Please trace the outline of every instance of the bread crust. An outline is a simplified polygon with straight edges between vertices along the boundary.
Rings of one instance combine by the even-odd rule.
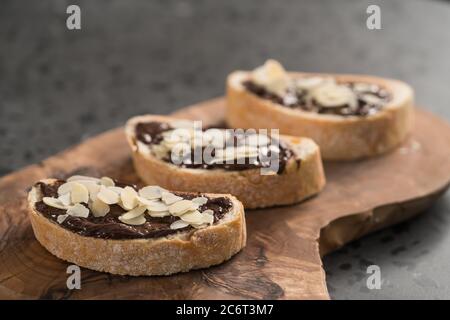
[[[376,84],[390,91],[394,98],[381,110],[373,115],[363,117],[353,116],[346,117],[335,115],[328,115],[292,109],[277,104],[269,100],[260,98],[247,90],[242,86],[242,81],[249,78],[250,73],[245,71],[236,71],[229,75],[227,81],[227,106],[226,121],[233,128],[252,128],[279,129],[281,134],[310,137],[320,146],[322,157],[326,160],[350,160],[374,156],[390,151],[403,142],[413,127],[413,91],[409,85],[400,81],[370,76],[339,74],[324,74],[289,72],[292,77],[304,76],[332,76],[338,81],[355,81]]]
[[[33,187],[28,196],[29,208],[29,215],[34,233],[38,241],[50,252],[59,258],[96,271],[108,272],[113,274],[138,276],[145,275],[165,275],[197,269],[219,264],[229,259],[246,245],[246,230],[244,209],[241,203],[233,196],[220,194],[205,194],[210,197],[218,197],[223,196],[229,198],[233,204],[231,211],[217,223],[204,229],[197,229],[160,238],[115,240],[81,236],[62,227],[55,222],[45,217],[35,209],[35,202],[39,200],[41,196],[39,190]],[[53,180],[42,180],[47,183]]]
[[[294,152],[295,156],[287,162],[285,170],[282,174],[266,175],[261,175],[260,169],[254,169],[238,171],[229,171],[218,169],[209,170],[201,169],[190,169],[182,168],[159,159],[151,155],[140,153],[136,145],[134,127],[138,122],[153,121],[160,121],[167,122],[175,119],[164,116],[147,115],[135,117],[129,120],[126,126],[126,133],[128,142],[132,150],[132,155],[135,169],[139,177],[147,184],[155,184],[171,190],[223,193],[233,194],[241,201],[246,209],[259,208],[297,203],[320,192],[325,187],[325,177],[319,148],[311,139],[298,137],[280,136]],[[297,160],[301,161],[299,166]]]

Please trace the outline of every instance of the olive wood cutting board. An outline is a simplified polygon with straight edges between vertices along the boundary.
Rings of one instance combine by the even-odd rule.
[[[432,114],[419,109],[416,113],[416,124],[412,137],[396,150],[384,156],[362,161],[325,163],[327,186],[321,194],[298,205],[259,210],[247,211],[248,242],[244,250],[223,265],[171,276],[145,277],[116,276],[81,268],[81,290],[69,290],[66,286],[68,264],[47,252],[35,239],[27,216],[26,191],[36,181],[45,177],[63,178],[75,174],[106,175],[130,182],[139,182],[133,171],[128,147],[121,128],[106,132],[39,163],[25,168],[0,179],[0,298],[49,299],[114,299],[118,298],[135,299],[329,299],[321,256],[368,233],[405,220],[427,209],[448,188],[450,181],[450,126]],[[222,123],[225,107],[223,99],[216,99],[180,110],[175,115],[180,117],[203,120],[205,124]]]

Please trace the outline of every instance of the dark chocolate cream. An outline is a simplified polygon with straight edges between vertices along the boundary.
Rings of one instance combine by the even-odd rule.
[[[146,222],[142,225],[128,225],[121,222],[118,217],[126,212],[118,205],[110,205],[110,212],[103,217],[94,217],[91,212],[87,218],[68,216],[60,226],[70,231],[78,234],[82,236],[106,239],[128,239],[157,238],[184,231],[195,230],[192,226],[174,230],[170,229],[170,225],[180,217],[169,216],[158,218],[145,214]],[[232,207],[232,203],[229,199],[224,197],[212,198],[207,197],[208,201],[198,209],[202,211],[210,209],[214,212],[214,223],[220,220]],[[66,214],[66,210],[54,208],[47,205],[42,201],[34,203],[37,211],[47,218],[57,223],[57,218],[59,215]],[[55,183],[47,184],[40,182],[34,186],[40,189],[43,197],[58,197],[57,191],[59,186],[66,182],[58,179]],[[175,194],[188,200],[192,199],[201,194],[193,194],[175,193]],[[126,184],[115,184],[122,186],[128,185]]]
[[[391,97],[390,93],[385,89],[375,84],[367,85],[365,90],[356,90],[355,86],[361,83],[354,82],[340,83],[352,90],[356,97],[356,106],[352,107],[346,104],[338,106],[328,107],[323,106],[313,99],[307,99],[307,91],[303,90],[296,90],[289,88],[285,97],[280,96],[249,80],[247,80],[242,83],[247,90],[261,98],[270,100],[280,105],[294,109],[299,109],[303,111],[315,112],[321,114],[331,114],[343,116],[366,116],[371,115],[381,110],[386,103],[390,101]],[[364,99],[371,95],[374,99]]]
[[[195,150],[191,150],[191,160],[177,165],[184,168],[201,169],[221,169],[231,171],[238,171],[251,169],[266,168],[270,168],[270,156],[264,157],[264,159],[260,157],[251,163],[250,158],[245,158],[245,163],[213,163],[209,164],[204,162],[200,163],[194,163]],[[159,144],[163,139],[163,133],[174,129],[168,123],[154,122],[145,122],[141,123],[138,123],[135,128],[135,133],[137,140],[150,146]],[[284,171],[287,163],[294,155],[293,151],[281,140],[275,142],[275,139],[271,139],[270,143],[278,146],[279,150],[278,161],[279,161],[277,174],[282,174]],[[237,146],[241,143],[243,136],[241,138],[234,136],[233,146]],[[161,159],[167,162],[174,164],[174,163],[170,157]],[[298,168],[300,165],[300,160],[296,158]],[[203,146],[199,152],[202,152],[206,149]],[[215,127],[210,127],[205,129],[205,130],[214,128]],[[214,152],[211,153],[214,157]]]

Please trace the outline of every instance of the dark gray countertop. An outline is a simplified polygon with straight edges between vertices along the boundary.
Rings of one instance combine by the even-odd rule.
[[[120,125],[130,116],[143,113],[167,113],[183,106],[223,94],[225,77],[231,70],[256,67],[269,57],[280,59],[288,69],[310,71],[364,73],[396,78],[409,82],[416,89],[417,103],[449,120],[450,116],[450,3],[420,0],[410,1],[246,1],[238,0],[218,2],[206,1],[123,1],[117,0],[71,1],[82,8],[82,31],[68,31],[65,26],[67,2],[58,0],[25,1],[21,0],[2,0],[0,11],[0,176],[49,156],[92,135]],[[337,299],[360,298],[450,298],[450,216],[450,192],[425,214],[411,221],[364,238],[326,257],[324,261],[331,296]],[[382,30],[370,31],[365,26],[367,4],[380,4],[382,16]],[[368,264],[380,265],[383,282],[381,290],[367,290],[365,269]]]

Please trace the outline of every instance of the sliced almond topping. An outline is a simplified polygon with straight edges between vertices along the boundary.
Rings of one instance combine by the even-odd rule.
[[[214,211],[210,209],[208,209],[203,211],[202,210],[202,214],[210,215],[214,215]]]
[[[172,193],[168,192],[163,192],[162,195],[162,200],[166,205],[170,205],[176,202],[183,200],[183,198],[176,195]]]
[[[58,195],[61,195],[69,193],[72,191],[73,183],[74,182],[67,182],[59,186],[58,191],[57,189]]]
[[[178,216],[189,211],[195,210],[197,209],[199,205],[189,200],[181,200],[169,206],[169,212],[174,215]]]
[[[100,182],[100,179],[92,177],[79,175],[75,175],[70,177],[67,179],[68,182],[82,180],[89,180],[97,182],[97,183]]]
[[[67,212],[68,215],[76,217],[80,217],[87,218],[89,214],[89,209],[87,208],[83,205],[79,203],[76,204],[68,209]]]
[[[214,220],[214,216],[211,214],[205,214],[205,212],[203,212],[202,215],[202,222],[210,225],[213,224]]]
[[[104,203],[109,205],[116,204],[118,203],[120,198],[119,194],[118,194],[110,189],[103,186],[102,186],[98,194],[97,193],[97,198],[104,202]]]
[[[107,187],[110,187],[115,186],[115,183],[111,178],[107,177],[102,177],[100,181],[101,184]]]
[[[150,200],[156,199],[160,199],[162,195],[162,192],[165,191],[165,190],[158,186],[147,186],[139,190],[139,195],[144,198]]]
[[[132,219],[127,220],[122,218],[123,217],[119,217],[119,220],[124,223],[130,225],[140,225],[145,224],[146,220],[145,216],[143,215],[141,215],[137,217]]]
[[[197,229],[201,229],[207,227],[207,224],[203,223],[204,224],[192,224],[190,225]]]
[[[199,211],[195,210],[196,211],[191,211],[184,214],[180,216],[181,219],[186,222],[192,224],[199,224],[203,223],[203,216]]]
[[[169,216],[171,215],[169,211],[164,211],[158,212],[152,211],[148,211],[148,213],[151,217],[160,218],[164,217]]]
[[[102,201],[98,199],[93,200],[95,201],[90,202],[89,206],[95,218],[96,217],[102,217],[106,215],[110,210],[110,207]]]
[[[55,198],[49,197],[43,197],[42,201],[47,205],[51,207],[57,208],[60,209],[67,209],[68,207],[64,205],[61,201]]]
[[[191,201],[201,206],[202,205],[206,204],[208,202],[208,198],[201,196],[202,197],[197,197],[192,199]]]
[[[67,214],[61,214],[63,215],[58,215],[57,218],[57,222],[60,224],[62,224],[66,219],[69,215]]]
[[[71,195],[70,193],[66,193],[58,197],[58,200],[65,206],[70,206],[72,203],[71,199]]]
[[[162,202],[160,201],[156,202],[155,202],[147,206],[147,209],[150,211],[155,212],[159,212],[168,211],[168,206]]]
[[[89,199],[89,192],[87,188],[82,184],[77,182],[73,182],[71,194],[71,202],[75,204],[85,202],[83,203],[87,203]]]
[[[128,186],[122,190],[122,191],[120,195],[122,204],[123,206],[126,210],[130,210],[134,208],[138,205],[137,192],[132,188]]]
[[[123,188],[115,186],[110,186],[112,187],[108,187],[108,189],[118,194],[119,196],[122,192]]]
[[[312,95],[315,100],[320,106],[330,108],[337,107],[341,107],[345,105],[349,105],[351,107],[356,104],[356,97],[350,88],[345,86],[332,84],[328,84],[319,87],[312,92]]]
[[[121,220],[122,221],[126,220],[130,220],[140,216],[143,215],[147,208],[146,206],[140,206],[138,207],[137,207],[120,216]]]
[[[178,220],[174,222],[170,225],[170,229],[176,230],[177,229],[185,228],[185,227],[189,226],[189,223],[186,222],[182,220]]]

